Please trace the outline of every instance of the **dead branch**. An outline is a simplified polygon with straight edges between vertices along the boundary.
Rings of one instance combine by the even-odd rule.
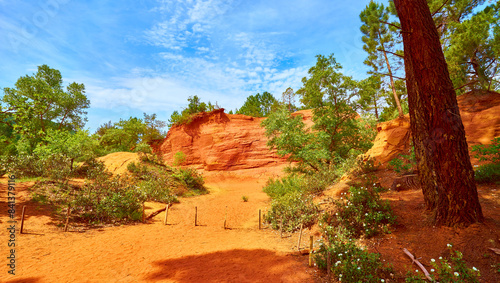
[[[166,210],[166,207],[159,209],[153,212],[148,216],[145,218],[148,220],[154,217],[160,213]]]
[[[416,263],[420,268],[423,272],[425,276],[429,281],[433,281],[425,267],[405,248],[403,248],[403,252],[409,256],[413,263]]]

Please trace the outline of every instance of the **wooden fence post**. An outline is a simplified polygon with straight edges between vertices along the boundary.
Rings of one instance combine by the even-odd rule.
[[[310,239],[310,243],[309,258],[309,267],[312,267],[312,263],[313,265],[312,261],[313,257],[312,258],[313,250],[313,237],[311,234]]]
[[[197,226],[197,208],[195,205],[195,216],[194,225]]]
[[[298,241],[298,246],[297,244],[298,250],[299,251],[300,251],[300,247],[302,234],[303,228],[303,223],[301,223],[300,227],[300,231]]]
[[[259,224],[258,225],[260,231],[261,228],[261,209],[259,209]]]
[[[24,218],[25,214],[25,210],[26,206],[24,205],[22,209],[22,213],[21,222],[20,234],[23,234]]]
[[[69,203],[68,206],[66,218],[66,222],[65,225],[64,232],[67,232],[69,223],[70,210],[71,210]]]
[[[166,205],[165,214],[164,225],[167,225],[168,214],[169,206],[170,208],[170,203]]]

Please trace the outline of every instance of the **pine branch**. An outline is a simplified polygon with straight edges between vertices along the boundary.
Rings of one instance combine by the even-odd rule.
[[[401,27],[394,24],[382,21],[378,21],[381,23],[389,25],[394,27],[398,29],[401,29]]]
[[[434,17],[436,13],[437,14],[449,1],[450,0],[446,0],[434,13],[433,12],[431,16]]]
[[[476,80],[471,82],[470,82],[463,85],[459,87],[453,89],[455,90],[460,89],[466,86],[479,82],[480,81]]]
[[[381,49],[377,49],[377,51],[384,52],[386,52],[393,55],[397,56],[401,58],[403,58],[405,57],[399,54],[395,53],[385,50]]]
[[[368,73],[372,74],[376,74],[386,76],[391,76],[390,74],[389,74],[374,72],[373,71]],[[399,79],[401,80],[405,80],[406,82],[406,78],[403,78],[392,75],[393,78]]]

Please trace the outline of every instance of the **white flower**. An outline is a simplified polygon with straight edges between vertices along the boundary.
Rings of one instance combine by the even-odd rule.
[[[342,274],[339,274],[339,278],[343,277],[342,276]]]
[[[342,257],[343,254],[341,253],[337,256]]]
[[[442,260],[442,257],[439,257],[439,260]]]
[[[385,282],[385,280],[383,279],[381,279],[381,282]]]
[[[338,264],[341,264],[341,261],[337,261],[335,264],[336,267]]]
[[[431,272],[434,272],[436,270],[432,269],[431,268]]]
[[[478,271],[478,269],[474,267],[472,268],[474,271]]]
[[[359,270],[362,268],[358,267],[356,268]]]
[[[452,247],[452,244],[447,244],[447,247],[450,248]]]
[[[431,262],[435,262],[435,258],[434,260],[432,257]]]
[[[454,272],[454,275],[458,277],[459,275],[459,273],[458,272]]]
[[[420,272],[417,270],[416,270],[415,269],[416,273]]]

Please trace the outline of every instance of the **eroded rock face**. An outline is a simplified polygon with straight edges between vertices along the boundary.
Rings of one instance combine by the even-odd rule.
[[[265,129],[259,126],[265,118],[257,118],[239,114],[225,114],[223,108],[209,113],[199,113],[190,124],[171,127],[166,138],[154,149],[161,152],[167,164],[173,164],[176,152],[182,152],[185,156],[185,160],[182,164],[209,171],[232,170],[279,166],[288,163],[285,158],[281,158],[273,151],[269,150],[266,144],[268,140],[265,135]]]
[[[495,92],[476,92],[462,95],[457,98],[461,116],[464,126],[469,147],[469,152],[473,145],[484,144],[490,144],[493,138],[500,136],[500,94]],[[390,121],[377,124],[378,133],[373,146],[364,156],[365,161],[369,157],[373,158],[378,165],[379,161],[383,168],[388,164],[386,163],[409,149],[411,138],[409,114],[402,119],[397,119]],[[477,163],[477,161],[471,154],[471,159],[473,163]]]

